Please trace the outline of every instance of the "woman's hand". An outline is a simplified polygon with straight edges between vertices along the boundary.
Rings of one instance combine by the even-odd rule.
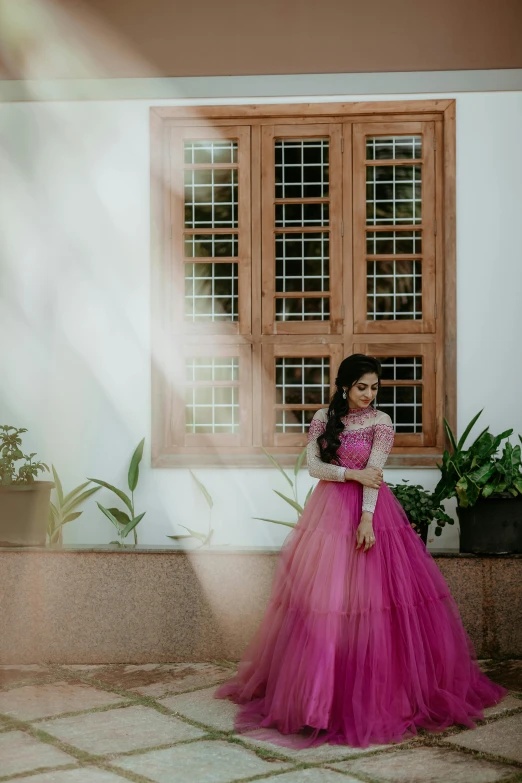
[[[372,524],[373,515],[363,512],[360,523],[356,532],[357,545],[356,549],[360,549],[361,546],[364,546],[363,552],[368,551],[371,547],[375,545],[375,535],[373,529],[373,522]]]
[[[357,470],[351,471],[351,478],[365,486],[377,489],[379,489],[383,479],[383,471],[379,468],[370,466],[361,470]]]

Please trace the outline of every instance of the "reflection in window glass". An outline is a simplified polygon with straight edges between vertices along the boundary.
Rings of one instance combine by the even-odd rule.
[[[194,357],[186,359],[186,376],[187,380],[186,397],[186,432],[194,434],[213,434],[228,433],[237,434],[239,430],[239,387],[238,382],[239,366],[237,357]]]
[[[276,432],[285,432],[306,433],[310,422],[317,408],[329,404],[330,392],[330,357],[282,357],[276,359],[275,367],[276,373],[276,404],[290,407],[276,409]],[[295,409],[290,406],[310,406],[309,409]]]
[[[275,198],[322,198],[328,196],[329,188],[329,139],[284,139],[275,141]]]
[[[367,319],[372,320],[415,320],[422,319],[422,263],[418,260],[367,261]]]
[[[193,322],[221,322],[238,320],[238,263],[185,263],[185,320]]]
[[[286,292],[329,291],[329,236],[325,233],[295,233],[289,234],[277,233],[275,240],[276,280],[276,292]]]

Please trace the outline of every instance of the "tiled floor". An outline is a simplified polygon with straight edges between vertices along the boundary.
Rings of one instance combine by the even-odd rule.
[[[375,746],[365,749],[325,745],[298,751],[245,735],[238,737],[233,730],[234,705],[211,698],[216,685],[231,676],[233,665],[228,663],[164,664],[93,666],[0,666],[0,781],[15,780],[19,783],[124,783],[225,783],[272,780],[283,783],[522,783],[522,661],[495,662],[483,661],[482,666],[496,680],[510,689],[511,694],[502,704],[487,711],[486,720],[473,731],[456,727],[437,735],[421,734],[412,741],[392,746]]]

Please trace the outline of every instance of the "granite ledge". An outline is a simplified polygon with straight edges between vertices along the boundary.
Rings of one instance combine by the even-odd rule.
[[[120,547],[109,545],[74,544],[61,547],[0,547],[0,553],[14,552],[23,553],[67,554],[76,553],[117,554],[121,555],[132,554],[210,555],[229,555],[243,554],[250,555],[272,555],[277,554],[281,551],[280,547],[238,547],[224,546],[187,548],[150,545],[144,545]],[[506,554],[484,554],[462,553],[455,549],[446,550],[431,550],[431,555],[435,558],[453,558],[478,560],[485,559],[522,559],[522,553]]]

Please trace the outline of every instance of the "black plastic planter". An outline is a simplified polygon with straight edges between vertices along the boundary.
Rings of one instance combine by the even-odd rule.
[[[467,508],[457,507],[457,512],[460,524],[460,551],[465,553],[492,554],[522,553],[522,496],[512,497],[497,496],[484,499],[480,499],[474,506]]]

